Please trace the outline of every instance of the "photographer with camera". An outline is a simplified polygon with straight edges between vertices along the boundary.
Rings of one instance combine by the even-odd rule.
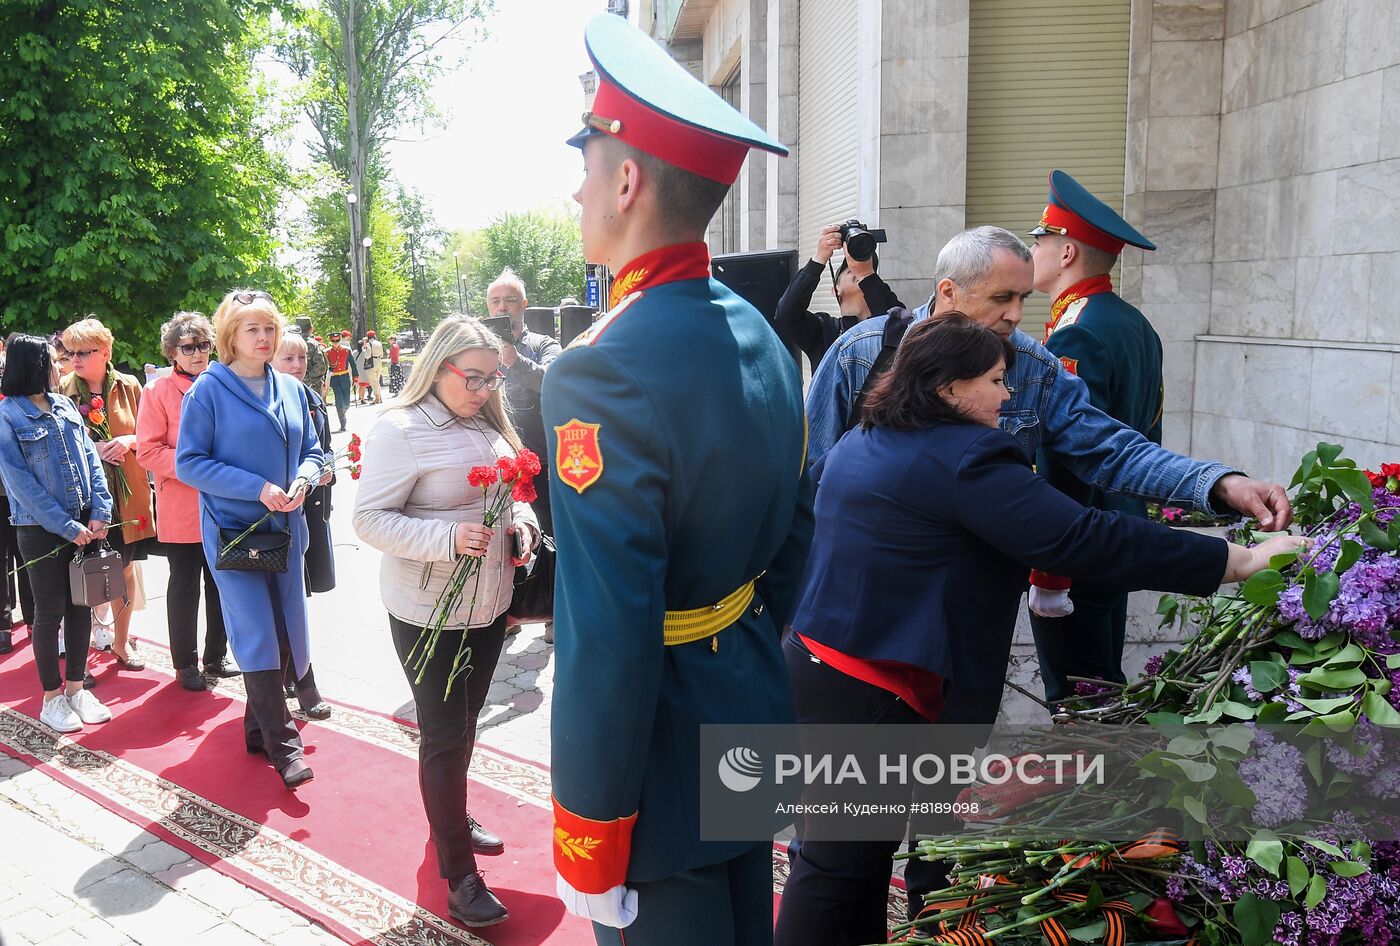
[[[862,320],[904,306],[892,290],[878,275],[878,258],[874,245],[886,241],[885,231],[869,229],[853,218],[842,224],[828,225],[820,231],[816,251],[791,282],[777,305],[773,327],[790,351],[794,345],[806,354],[814,370],[830,346],[842,333]],[[844,246],[845,258],[833,278],[839,309],[839,316],[808,311],[812,296],[835,251]]]

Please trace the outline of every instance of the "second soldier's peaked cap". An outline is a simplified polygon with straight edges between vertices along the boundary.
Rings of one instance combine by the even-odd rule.
[[[608,134],[643,152],[691,173],[725,184],[733,184],[751,147],[786,156],[788,149],[693,76],[643,32],[614,14],[599,14],[585,27],[585,46],[599,78],[591,110],[584,114],[584,128],[567,142],[579,148],[593,135]]]
[[[1039,225],[1028,232],[1037,236],[1052,233],[1062,235],[1116,255],[1127,245],[1155,251],[1156,245],[1128,223],[1113,209],[1086,189],[1070,175],[1058,169],[1050,174],[1048,202]]]

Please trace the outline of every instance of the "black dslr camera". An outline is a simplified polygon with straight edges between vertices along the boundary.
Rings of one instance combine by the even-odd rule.
[[[874,254],[877,244],[887,242],[886,230],[882,229],[869,229],[853,217],[840,225],[840,233],[844,246],[846,255],[851,259],[862,262],[869,261]]]

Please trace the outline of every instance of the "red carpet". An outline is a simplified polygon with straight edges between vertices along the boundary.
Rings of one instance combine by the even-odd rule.
[[[548,775],[542,768],[479,745],[468,795],[474,817],[507,839],[507,854],[478,861],[490,885],[512,913],[508,922],[472,933],[447,920],[445,883],[439,877],[418,790],[414,729],[375,714],[340,706],[330,722],[301,722],[307,757],[317,777],[294,794],[287,791],[263,757],[248,755],[243,748],[241,678],[221,681],[215,693],[189,693],[175,685],[165,652],[146,644],[147,671],[116,673],[111,656],[95,656],[91,666],[100,683],[96,693],[115,715],[112,721],[63,738],[37,723],[41,700],[27,635],[20,635],[13,653],[0,659],[0,751],[19,757],[214,867],[322,924],[347,942],[385,944],[482,944],[514,946],[591,944],[591,926],[566,913],[554,893]]]

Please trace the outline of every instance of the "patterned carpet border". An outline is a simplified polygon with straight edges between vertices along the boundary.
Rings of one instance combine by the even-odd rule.
[[[294,909],[305,904],[318,919],[329,920],[361,940],[381,946],[489,946],[489,943],[270,829],[107,753],[87,749],[8,706],[0,705],[0,746],[54,769],[90,796],[115,803],[208,858],[222,860],[259,883],[266,890],[282,893],[274,898]]]

